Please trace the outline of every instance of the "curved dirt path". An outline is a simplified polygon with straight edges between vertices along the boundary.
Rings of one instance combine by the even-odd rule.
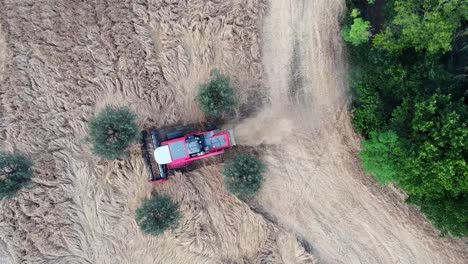
[[[351,128],[346,99],[346,70],[343,47],[339,35],[339,17],[344,11],[344,1],[334,0],[298,1],[270,1],[270,9],[265,19],[263,45],[263,62],[273,110],[268,113],[276,117],[277,126],[261,123],[265,118],[254,119],[248,124],[257,124],[258,130],[262,131],[262,125],[269,130],[284,131],[283,122],[294,125],[294,129],[281,138],[282,144],[270,149],[265,155],[268,167],[267,179],[260,196],[260,202],[266,210],[288,229],[303,237],[312,247],[314,253],[322,263],[422,263],[467,263],[467,246],[462,241],[438,237],[436,231],[417,211],[404,203],[404,195],[392,187],[379,187],[373,180],[363,175],[357,155],[360,141]],[[268,133],[261,137],[268,138]]]

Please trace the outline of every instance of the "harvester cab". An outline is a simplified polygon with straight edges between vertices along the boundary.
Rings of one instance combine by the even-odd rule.
[[[165,133],[163,129],[151,129],[149,131],[143,131],[143,151],[148,168],[150,171],[150,182],[162,182],[167,180],[169,171],[186,168],[198,160],[218,155],[223,154],[225,150],[235,145],[234,133],[232,129],[223,131],[215,129],[207,131],[191,132],[196,130],[186,128],[173,129],[170,133]],[[151,135],[151,141],[148,139]]]

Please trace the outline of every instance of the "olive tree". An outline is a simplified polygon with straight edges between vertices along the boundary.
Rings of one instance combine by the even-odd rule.
[[[17,192],[20,189],[31,182],[32,172],[31,168],[33,163],[20,153],[14,153],[0,152],[0,198],[8,198],[14,196]]]
[[[179,210],[179,205],[173,201],[170,196],[164,195],[158,195],[144,201],[141,207],[136,210],[136,220],[140,228],[144,233],[152,235],[159,235],[163,233],[167,230],[176,227],[181,217],[181,214]]]
[[[126,107],[108,106],[90,121],[89,130],[89,140],[92,144],[94,153],[106,159],[117,159],[125,156],[128,146],[139,139],[139,130],[136,121],[136,115],[133,113]]]
[[[230,83],[229,78],[221,74],[217,71],[212,71],[212,80],[209,82],[200,86],[199,92],[197,98],[199,105],[201,109],[207,116],[211,117],[218,118],[229,112],[233,111],[236,105],[236,95]]]
[[[247,199],[255,196],[260,188],[263,181],[263,174],[265,170],[265,165],[261,161],[254,157],[250,155],[244,154],[238,154],[230,160],[225,163],[223,172],[224,176],[225,183],[228,191],[242,199]]]

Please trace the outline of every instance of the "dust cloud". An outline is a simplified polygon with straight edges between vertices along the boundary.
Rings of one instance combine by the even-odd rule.
[[[234,128],[237,145],[257,146],[263,144],[269,145],[274,144],[279,144],[288,138],[291,134],[294,127],[294,123],[290,117],[286,117],[284,113],[279,112],[269,108],[262,111],[253,117],[244,120]]]

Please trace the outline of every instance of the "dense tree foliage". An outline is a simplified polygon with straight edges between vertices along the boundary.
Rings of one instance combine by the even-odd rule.
[[[451,101],[451,96],[435,94],[427,100],[416,103],[414,116],[411,125],[411,134],[409,137],[411,144],[408,148],[408,153],[405,157],[408,161],[406,176],[402,179],[402,183],[407,191],[414,196],[421,198],[438,198],[449,194],[455,197],[464,193],[468,193],[468,165],[466,162],[467,154],[468,138],[467,115],[463,113],[465,108],[461,103]]]
[[[263,174],[265,170],[265,166],[261,161],[254,157],[246,154],[238,154],[232,158],[232,159],[225,163],[223,172],[226,186],[228,191],[242,199],[247,199],[253,197],[257,193],[260,188],[263,181]]]
[[[384,32],[375,37],[374,42],[376,46],[393,52],[397,52],[407,48],[411,48],[417,51],[426,51],[431,54],[435,54],[439,52],[446,52],[451,50],[453,38],[457,30],[461,25],[462,21],[468,19],[468,2],[465,0],[394,0],[394,7],[395,17],[390,22]]]
[[[4,198],[8,198],[14,196],[17,192],[19,190],[31,182],[32,172],[31,167],[33,163],[20,153],[14,153],[0,152],[0,199]]]
[[[349,45],[353,68],[350,78],[351,87],[355,96],[353,122],[356,128],[367,140],[363,142],[363,150],[360,155],[365,170],[383,184],[394,183],[402,187],[410,196],[409,201],[419,207],[442,232],[460,236],[468,235],[468,170],[467,159],[468,155],[467,100],[466,96],[467,78],[468,38],[463,31],[467,21],[467,2],[454,0],[443,1],[431,0],[418,1],[414,0],[405,1],[396,0],[388,2],[382,15],[386,25],[381,32],[375,32],[372,41],[359,45]],[[373,8],[360,2],[353,6],[371,12]],[[362,13],[363,18],[366,19],[366,13]]]
[[[353,45],[358,45],[364,43],[368,41],[370,36],[370,24],[368,21],[364,21],[360,16],[359,18],[360,12],[358,9],[353,9],[351,13],[351,17],[353,18],[353,22],[351,26],[347,26],[341,31],[342,37],[343,35],[344,40],[352,44]]]
[[[394,182],[397,177],[397,172],[398,164],[401,152],[397,135],[392,131],[388,131],[383,133],[371,132],[369,140],[363,143],[363,150],[360,155],[365,171],[376,176],[376,180],[382,184],[386,184],[390,182]]]
[[[90,121],[89,130],[89,139],[92,144],[94,153],[106,159],[116,159],[124,157],[126,155],[126,151],[129,145],[137,140],[139,136],[139,130],[136,121],[136,115],[127,108],[125,107],[108,106],[98,114],[95,118]]]
[[[164,233],[167,229],[175,228],[178,224],[181,218],[181,214],[179,210],[179,205],[173,201],[170,196],[164,195],[158,195],[144,201],[141,207],[136,210],[136,220],[140,228],[144,233],[152,235],[159,235]]]
[[[212,80],[209,82],[200,86],[199,93],[197,97],[199,105],[201,109],[207,116],[216,118],[221,117],[225,114],[230,112],[234,110],[237,101],[235,92],[230,83],[229,78],[221,74],[217,71],[213,71],[212,76]]]
[[[460,111],[463,115],[463,106],[450,101],[450,96],[436,94],[427,100],[416,104],[414,115],[410,123],[410,132],[406,137],[401,139],[392,131],[370,133],[370,139],[364,142],[361,157],[365,170],[375,176],[380,183],[397,182],[410,194],[420,199],[446,197],[447,193],[454,197],[468,192],[468,165],[465,160],[467,156],[466,146],[468,145],[468,130],[465,119],[461,116]],[[457,112],[458,107],[462,108]]]

